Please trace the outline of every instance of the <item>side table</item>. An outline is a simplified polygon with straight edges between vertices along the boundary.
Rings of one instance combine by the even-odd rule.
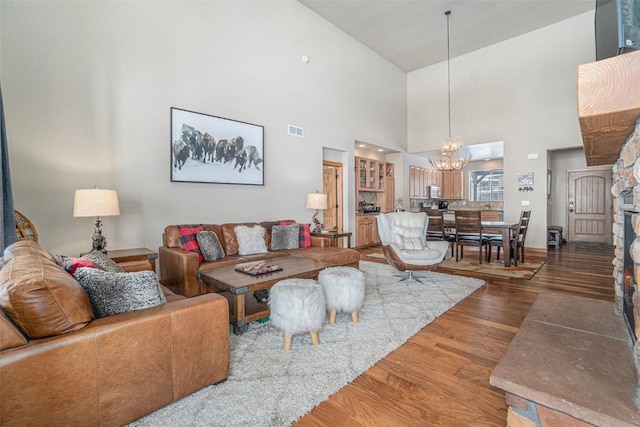
[[[311,232],[310,235],[314,237],[326,238],[330,240],[330,246],[337,247],[339,246],[339,240],[347,237],[347,248],[351,248],[351,240],[352,232],[333,232],[323,233]]]
[[[149,270],[156,272],[156,260],[158,257],[158,253],[146,248],[131,248],[133,249],[111,250],[107,250],[107,256],[123,268],[126,272]]]

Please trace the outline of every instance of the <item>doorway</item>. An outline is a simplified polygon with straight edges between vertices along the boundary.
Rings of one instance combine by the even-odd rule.
[[[325,229],[343,231],[343,164],[325,160],[323,163],[323,193],[327,194],[328,203],[328,207],[323,214],[323,220]]]
[[[592,168],[580,170],[567,170],[567,193],[568,198],[567,213],[567,239],[571,242],[583,242],[612,244],[612,219],[613,211],[611,190],[612,184],[612,172],[610,167],[602,168]]]

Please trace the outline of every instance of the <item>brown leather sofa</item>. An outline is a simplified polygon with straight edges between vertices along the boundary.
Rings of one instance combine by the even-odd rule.
[[[228,305],[226,299],[214,293],[188,299],[163,288],[167,303],[156,307],[95,319],[89,300],[85,300],[73,283],[75,279],[56,264],[49,253],[35,242],[23,241],[9,247],[5,253],[5,264],[0,273],[0,302],[5,309],[0,311],[0,426],[49,425],[116,426],[131,422],[207,386],[225,380],[229,373],[229,344]],[[35,316],[25,317],[12,321],[20,310],[12,293],[25,286],[33,292],[49,299],[35,309]],[[79,299],[71,301],[64,287],[70,284]],[[42,338],[31,338],[25,329],[32,335],[49,335],[56,329],[62,333]],[[52,304],[63,310],[60,317]]]
[[[162,283],[176,293],[187,297],[191,297],[211,292],[196,276],[197,271],[247,262],[286,256],[293,256],[330,262],[337,266],[350,266],[358,268],[359,262],[359,254],[356,250],[345,248],[330,247],[327,239],[320,237],[311,237],[311,247],[288,250],[271,251],[254,255],[238,255],[238,242],[234,230],[237,225],[245,225],[251,227],[257,224],[262,226],[266,229],[265,237],[267,249],[271,247],[271,230],[273,226],[284,222],[289,223],[296,223],[292,220],[215,224],[200,224],[205,230],[215,232],[225,252],[225,256],[221,259],[214,261],[200,263],[198,254],[181,248],[178,225],[170,225],[165,228],[163,235],[163,245],[159,249],[160,278]]]

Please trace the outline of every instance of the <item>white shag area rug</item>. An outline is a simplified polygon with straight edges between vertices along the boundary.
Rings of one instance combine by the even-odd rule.
[[[350,313],[339,313],[335,325],[325,324],[319,335],[320,345],[312,346],[309,334],[294,336],[290,352],[283,350],[283,340],[271,322],[250,324],[249,330],[241,336],[230,334],[230,375],[225,382],[205,388],[131,424],[138,426],[288,426],[325,400],[405,342],[425,326],[484,284],[483,280],[431,272],[415,273],[425,284],[414,281],[398,282],[397,271],[387,264],[360,261],[360,269],[365,273],[366,289],[365,301],[357,324],[352,323]]]

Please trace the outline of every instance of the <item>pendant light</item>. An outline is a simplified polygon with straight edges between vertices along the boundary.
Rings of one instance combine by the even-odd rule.
[[[449,22],[451,11],[446,11],[445,14],[447,21],[447,73],[448,95],[448,137],[442,140],[437,149],[440,155],[439,159],[429,159],[429,161],[436,170],[443,171],[448,171],[461,170],[468,164],[472,157],[471,154],[463,157],[458,156],[459,151],[463,145],[459,138],[451,136],[451,90],[450,67],[450,35]]]

